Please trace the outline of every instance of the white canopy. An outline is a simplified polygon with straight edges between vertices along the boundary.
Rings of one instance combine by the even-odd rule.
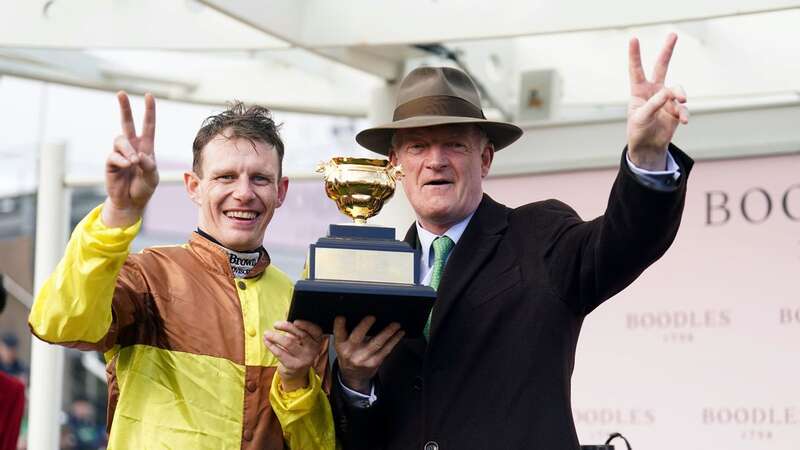
[[[515,115],[520,73],[553,68],[563,81],[561,114],[585,113],[626,102],[626,40],[634,34],[642,38],[645,63],[656,54],[667,31],[676,31],[680,36],[669,79],[686,87],[693,103],[751,104],[757,98],[797,98],[800,85],[800,1],[778,0],[707,2],[680,0],[661,3],[611,0],[605,2],[559,1],[406,0],[402,1],[248,0],[56,0],[24,1],[0,0],[0,73],[108,90],[152,91],[160,97],[196,103],[220,103],[232,97],[264,103],[277,109],[355,116],[368,115],[371,89],[400,78],[411,65],[447,62],[419,47],[436,44],[455,53],[478,81],[484,84],[496,107]]]

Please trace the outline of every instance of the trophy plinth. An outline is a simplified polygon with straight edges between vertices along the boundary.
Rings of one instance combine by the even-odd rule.
[[[326,195],[335,201],[339,210],[353,220],[354,224],[330,225],[328,235],[310,245],[308,260],[308,278],[296,283],[288,320],[302,319],[317,323],[325,333],[332,333],[334,317],[345,316],[348,329],[352,329],[360,320],[369,315],[377,317],[370,334],[376,333],[392,322],[399,322],[408,336],[420,336],[436,295],[433,289],[416,283],[419,272],[419,252],[404,242],[396,240],[394,228],[366,225],[366,220],[379,212],[385,202],[393,195],[396,180],[402,175],[400,168],[392,166],[385,160],[354,158],[334,158],[327,163],[320,165],[317,171],[324,173]]]

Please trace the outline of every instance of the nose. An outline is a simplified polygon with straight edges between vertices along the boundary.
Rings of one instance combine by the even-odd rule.
[[[435,144],[430,146],[426,160],[426,166],[431,169],[442,169],[448,165],[448,160],[446,156],[445,150],[441,144]]]
[[[245,203],[251,201],[255,196],[255,194],[250,181],[247,177],[241,177],[237,182],[233,192],[233,197],[238,201]]]

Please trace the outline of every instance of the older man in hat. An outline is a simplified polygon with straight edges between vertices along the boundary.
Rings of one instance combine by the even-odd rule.
[[[637,39],[631,40],[629,49],[631,92],[627,129],[627,142],[604,216],[585,222],[568,206],[556,200],[541,201],[513,209],[498,203],[482,192],[482,180],[488,174],[495,153],[514,142],[523,133],[517,126],[484,119],[477,90],[467,75],[451,68],[421,68],[413,71],[401,82],[393,122],[358,134],[358,143],[403,165],[406,175],[402,184],[417,218],[404,239],[421,250],[422,282],[438,290],[425,338],[404,340],[398,326],[393,324],[371,339],[365,336],[374,319],[367,318],[347,333],[342,319],[337,319],[335,334],[338,357],[333,397],[338,432],[346,448],[385,449],[520,449],[575,450],[579,446],[571,412],[570,385],[578,336],[584,316],[624,288],[665,252],[678,232],[691,159],[670,142],[678,123],[688,123],[685,94],[678,88],[664,88],[666,72],[677,37],[670,35],[659,57],[651,81],[644,78]]]

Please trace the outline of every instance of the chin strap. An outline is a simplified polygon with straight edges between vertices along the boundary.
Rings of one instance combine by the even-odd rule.
[[[616,432],[611,434],[607,440],[606,439],[605,445],[610,445],[611,441],[617,438],[621,438],[624,442],[626,446],[627,450],[632,450],[632,448],[627,439],[619,433],[617,432]]]

